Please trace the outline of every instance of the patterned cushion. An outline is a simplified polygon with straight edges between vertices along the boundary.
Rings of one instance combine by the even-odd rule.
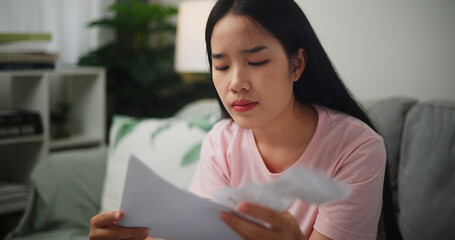
[[[220,116],[218,111],[201,114],[180,115],[178,117],[159,119],[140,119],[123,116],[118,116],[114,117],[112,126],[110,130],[110,136],[107,165],[101,203],[101,211],[114,210],[119,210],[128,160],[132,153],[144,161],[161,176],[178,187],[183,188],[187,188],[194,172],[199,155],[202,140]]]

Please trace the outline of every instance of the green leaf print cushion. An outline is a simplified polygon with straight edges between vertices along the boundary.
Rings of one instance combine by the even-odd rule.
[[[202,142],[207,133],[219,119],[218,115],[206,115],[204,116],[197,116],[177,117],[161,119],[143,119],[124,116],[115,116],[110,131],[108,155],[104,185],[101,204],[101,211],[115,210],[119,209],[127,165],[128,160],[131,154],[134,154],[144,161],[161,176],[178,187],[183,188],[188,187],[193,174],[196,167]]]

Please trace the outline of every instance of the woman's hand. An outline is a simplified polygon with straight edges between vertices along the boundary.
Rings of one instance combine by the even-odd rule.
[[[89,238],[90,240],[107,239],[146,239],[148,235],[148,228],[126,228],[117,226],[116,223],[123,218],[123,213],[120,211],[108,211],[99,214],[93,217],[90,222],[90,229]]]
[[[272,229],[267,229],[249,221],[230,213],[224,212],[221,215],[221,219],[238,234],[244,239],[276,239],[285,240],[289,239],[296,240],[305,240],[307,239],[301,231],[297,222],[291,214],[287,211],[281,213],[271,209],[262,206],[249,203],[240,203],[237,208],[238,211],[246,214],[270,224]]]

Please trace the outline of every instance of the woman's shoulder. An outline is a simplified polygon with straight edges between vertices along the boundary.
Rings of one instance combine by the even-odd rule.
[[[208,134],[207,137],[210,141],[221,142],[225,144],[229,143],[230,142],[239,135],[243,135],[244,131],[246,130],[241,128],[231,119],[222,119],[214,125]]]
[[[359,179],[366,179],[384,168],[386,161],[386,153],[383,138],[365,123],[362,121],[345,113],[325,107],[318,106],[319,117],[321,121],[325,122],[325,128],[324,135],[319,143],[323,146],[324,150],[333,154],[332,158],[326,161],[332,161],[329,165],[335,167],[332,172],[340,176],[342,172],[338,171],[342,168],[347,172],[343,178],[351,178],[352,171],[356,171]]]
[[[239,126],[231,119],[225,118],[216,123],[210,131],[209,134],[214,135],[230,136],[236,133],[236,132],[240,130]]]
[[[215,123],[211,131],[234,131],[238,129],[239,128],[237,124],[231,119],[227,118],[225,118]]]
[[[374,130],[364,122],[346,113],[335,110],[323,106],[315,105],[316,109],[318,110],[318,117],[323,119],[320,122],[326,123],[328,131],[338,132],[339,134],[343,134],[345,136],[367,138],[377,139],[382,141],[382,137]]]

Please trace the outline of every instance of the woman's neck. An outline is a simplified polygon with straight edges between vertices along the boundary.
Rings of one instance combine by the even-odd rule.
[[[271,172],[281,172],[283,171],[296,162],[303,153],[311,140],[317,127],[318,117],[317,110],[311,105],[305,105],[296,103],[292,110],[283,115],[273,123],[262,127],[253,129],[253,132],[258,149],[265,163]]]

